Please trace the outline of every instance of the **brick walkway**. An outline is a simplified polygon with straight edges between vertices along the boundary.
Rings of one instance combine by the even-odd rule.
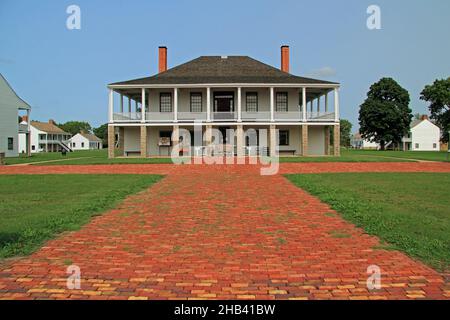
[[[260,176],[258,168],[249,166],[213,166],[118,165],[112,166],[65,166],[0,168],[1,173],[167,173],[164,179],[145,191],[127,198],[119,207],[95,218],[79,231],[63,234],[29,257],[7,262],[0,266],[0,299],[60,298],[87,299],[184,299],[189,298],[260,299],[347,299],[450,298],[450,286],[440,274],[399,252],[380,250],[377,238],[369,236],[351,224],[346,222],[325,204],[290,183],[282,176]],[[450,172],[450,165],[429,163],[416,164],[404,163],[309,164],[283,164],[280,172],[367,171],[423,171]],[[368,291],[366,286],[367,266],[377,264],[382,270],[382,290]],[[81,290],[68,290],[66,286],[66,268],[70,263],[81,267]],[[336,237],[335,233],[344,233],[352,236],[343,238]]]

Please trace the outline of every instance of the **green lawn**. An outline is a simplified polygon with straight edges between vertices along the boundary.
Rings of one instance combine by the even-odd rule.
[[[32,154],[31,157],[24,156],[22,155],[18,157],[8,158],[5,159],[7,165],[16,164],[27,163],[31,163],[43,161],[54,161],[61,164],[66,162],[58,161],[61,160],[76,158],[92,158],[107,158],[107,150],[87,150],[85,151],[78,151],[67,153],[65,157],[60,152],[54,152],[44,153],[46,152]]]
[[[400,250],[411,256],[419,259],[440,271],[450,271],[450,174],[446,173],[336,173],[330,174],[319,174],[289,175],[287,177],[295,184],[328,203],[346,219],[365,230],[369,234],[375,235],[386,242],[386,248],[392,248]]]
[[[32,163],[36,163],[40,165],[73,165],[106,164],[147,164],[172,163],[171,158],[122,158],[108,159],[107,154],[107,149],[102,150],[84,151],[77,151],[69,153],[64,157],[59,153],[42,153],[34,154],[30,157],[6,158],[6,164]],[[340,157],[329,156],[313,157],[280,157],[280,162],[404,162],[420,160],[446,161],[446,152],[413,152],[391,151],[353,150],[348,150],[342,149]],[[49,161],[51,162],[37,163],[42,161]]]
[[[61,231],[74,230],[89,221],[92,216],[98,215],[114,206],[128,195],[135,193],[151,185],[162,178],[157,175],[66,175],[0,175],[0,258],[28,254],[40,246],[44,241],[52,238]]]
[[[447,153],[449,152],[443,151],[438,152],[430,151],[387,151],[365,150],[349,150],[351,151],[346,151],[342,154],[350,154],[354,156],[369,156],[384,157],[388,157],[408,159],[426,160],[433,161],[447,161]]]

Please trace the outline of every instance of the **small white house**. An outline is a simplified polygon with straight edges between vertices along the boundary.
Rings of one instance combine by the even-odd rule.
[[[440,136],[441,138],[440,128],[430,121],[426,115],[423,115],[420,120],[416,120],[412,121],[409,134],[402,139],[403,151],[440,151]]]
[[[60,128],[56,124],[52,119],[47,122],[30,121],[30,133],[31,149],[31,153],[46,152],[60,152],[64,149],[67,151],[71,151],[67,144],[67,140],[72,136]],[[24,148],[25,144],[25,136],[23,133],[19,133],[19,150],[21,153]],[[23,117],[23,122],[22,120],[21,125],[28,125],[28,117]]]
[[[350,142],[351,146],[355,149],[371,150],[375,150],[379,148],[379,144],[375,142],[371,142],[367,140],[362,138],[360,133],[354,133],[356,134],[352,135]]]
[[[90,150],[103,149],[103,147],[102,140],[93,134],[82,132],[81,132],[71,137],[73,138],[69,139],[69,144],[73,151],[74,150]]]

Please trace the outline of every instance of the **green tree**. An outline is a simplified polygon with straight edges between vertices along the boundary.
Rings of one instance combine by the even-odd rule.
[[[91,132],[92,128],[88,122],[74,121],[69,121],[63,124],[59,124],[58,126],[65,131],[73,135],[74,135],[82,131],[89,132]]]
[[[351,134],[352,126],[351,122],[345,119],[341,119],[340,122],[340,142],[341,146],[345,147],[349,147],[350,145]]]
[[[425,87],[421,93],[420,99],[428,102],[429,104],[428,108],[429,108],[431,114],[430,118],[433,119],[443,132],[443,142],[449,142],[450,118],[450,77],[446,79],[435,80],[433,84],[425,86]]]
[[[98,138],[102,139],[103,145],[106,146],[108,145],[108,124],[104,124],[94,129],[93,128],[93,132]]]
[[[360,132],[362,137],[372,142],[376,142],[380,144],[380,149],[384,150],[387,143],[391,141],[394,143],[400,143],[403,136],[409,132],[410,123],[412,118],[412,111],[409,107],[410,98],[408,91],[401,87],[396,81],[391,78],[383,78],[371,86],[366,99],[360,107],[359,116]]]

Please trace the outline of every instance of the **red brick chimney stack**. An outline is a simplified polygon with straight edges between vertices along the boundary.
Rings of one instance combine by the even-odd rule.
[[[22,121],[23,121],[27,123],[28,123],[28,117],[29,116],[26,115],[22,116]]]
[[[49,119],[48,123],[51,124],[56,125],[56,123],[53,119]]]
[[[159,49],[159,73],[163,72],[167,70],[167,47],[163,46],[160,46]]]
[[[289,46],[285,45],[284,45],[282,46],[281,47],[281,69],[284,73],[285,72],[289,73],[289,59],[290,61],[289,54]]]
[[[429,120],[428,115],[422,115],[421,120],[428,120],[428,118]]]

